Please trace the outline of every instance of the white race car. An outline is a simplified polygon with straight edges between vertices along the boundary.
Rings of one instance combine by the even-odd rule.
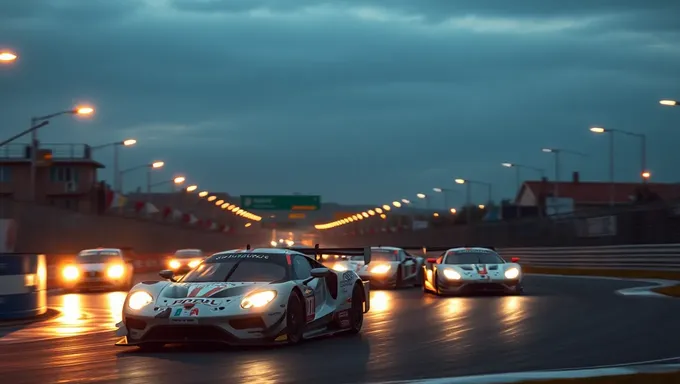
[[[481,292],[493,292],[511,294],[523,294],[523,276],[521,267],[518,263],[519,258],[512,257],[510,263],[506,262],[496,251],[490,248],[474,247],[469,248],[460,247],[447,249],[442,256],[435,258],[428,258],[423,268],[425,278],[422,291],[443,295],[449,294],[454,295]]]
[[[172,271],[166,270],[160,273],[167,281],[145,281],[133,287],[128,294],[123,306],[123,319],[118,325],[117,335],[124,337],[115,345],[155,348],[171,343],[214,342],[232,345],[298,343],[304,339],[343,332],[359,333],[363,323],[363,314],[370,309],[370,288],[368,282],[364,282],[352,271],[339,272],[323,267],[313,256],[289,249],[273,248],[261,248],[227,251],[214,254],[176,281]],[[351,254],[365,254],[370,261],[370,251],[357,248],[342,251]]]
[[[98,248],[96,249],[88,249],[80,251],[73,262],[65,266],[61,272],[61,281],[63,288],[67,291],[91,290],[98,289],[128,290],[132,286],[134,269],[129,253],[132,251],[124,251],[118,248]]]
[[[417,286],[422,285],[422,270],[423,258],[413,256],[401,248],[393,247],[384,247],[371,247],[371,265],[364,262],[363,257],[352,256],[348,256],[343,259],[334,260],[326,265],[333,263],[330,268],[340,271],[348,270],[355,271],[364,280],[370,281],[374,287],[387,287],[398,288],[410,284]]]

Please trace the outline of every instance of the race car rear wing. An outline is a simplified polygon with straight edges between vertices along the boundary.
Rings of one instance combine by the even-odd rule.
[[[425,256],[429,252],[443,252],[453,248],[483,248],[491,250],[496,252],[496,248],[492,246],[472,245],[462,245],[440,246],[436,246],[430,247],[422,245],[418,246],[393,246],[391,247],[400,248],[406,250],[421,250]],[[381,245],[376,247],[382,247]]]
[[[295,247],[285,248],[292,250],[311,256],[313,255],[317,261],[321,260],[323,255],[352,256],[363,256],[364,264],[369,264],[371,259],[371,247],[355,248],[321,248],[317,243],[314,248],[308,247]]]

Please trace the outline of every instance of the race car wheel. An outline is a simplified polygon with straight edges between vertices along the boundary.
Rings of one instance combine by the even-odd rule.
[[[299,294],[297,292],[293,292],[290,296],[287,307],[286,327],[287,333],[287,339],[289,344],[296,344],[302,342],[305,326],[305,309]]]
[[[352,305],[350,311],[350,322],[351,326],[348,331],[351,334],[356,334],[360,332],[362,328],[363,324],[363,319],[364,311],[363,313],[364,300],[363,289],[359,284],[355,284],[352,294]]]

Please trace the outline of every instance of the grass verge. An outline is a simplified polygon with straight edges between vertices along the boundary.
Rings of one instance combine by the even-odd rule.
[[[680,383],[680,372],[672,372],[670,373],[660,373],[640,374],[587,378],[564,379],[544,380],[532,380],[519,382],[516,384],[568,384],[572,383],[585,384],[675,384]]]

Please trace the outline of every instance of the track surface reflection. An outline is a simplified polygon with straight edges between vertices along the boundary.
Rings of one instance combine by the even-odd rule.
[[[526,279],[527,295],[518,297],[441,298],[423,294],[417,289],[372,292],[372,310],[367,315],[362,336],[316,340],[294,347],[234,349],[209,347],[169,347],[161,353],[144,354],[132,349],[114,347],[113,325],[119,321],[124,292],[58,295],[50,297],[50,304],[63,310],[63,315],[49,322],[24,328],[0,331],[0,374],[14,383],[92,382],[161,383],[294,383],[320,381],[331,384],[439,377],[536,369],[552,369],[600,365],[680,356],[680,347],[672,340],[680,311],[680,301],[655,298],[624,297],[613,294],[615,290],[642,284],[609,280],[572,279],[531,276]]]

